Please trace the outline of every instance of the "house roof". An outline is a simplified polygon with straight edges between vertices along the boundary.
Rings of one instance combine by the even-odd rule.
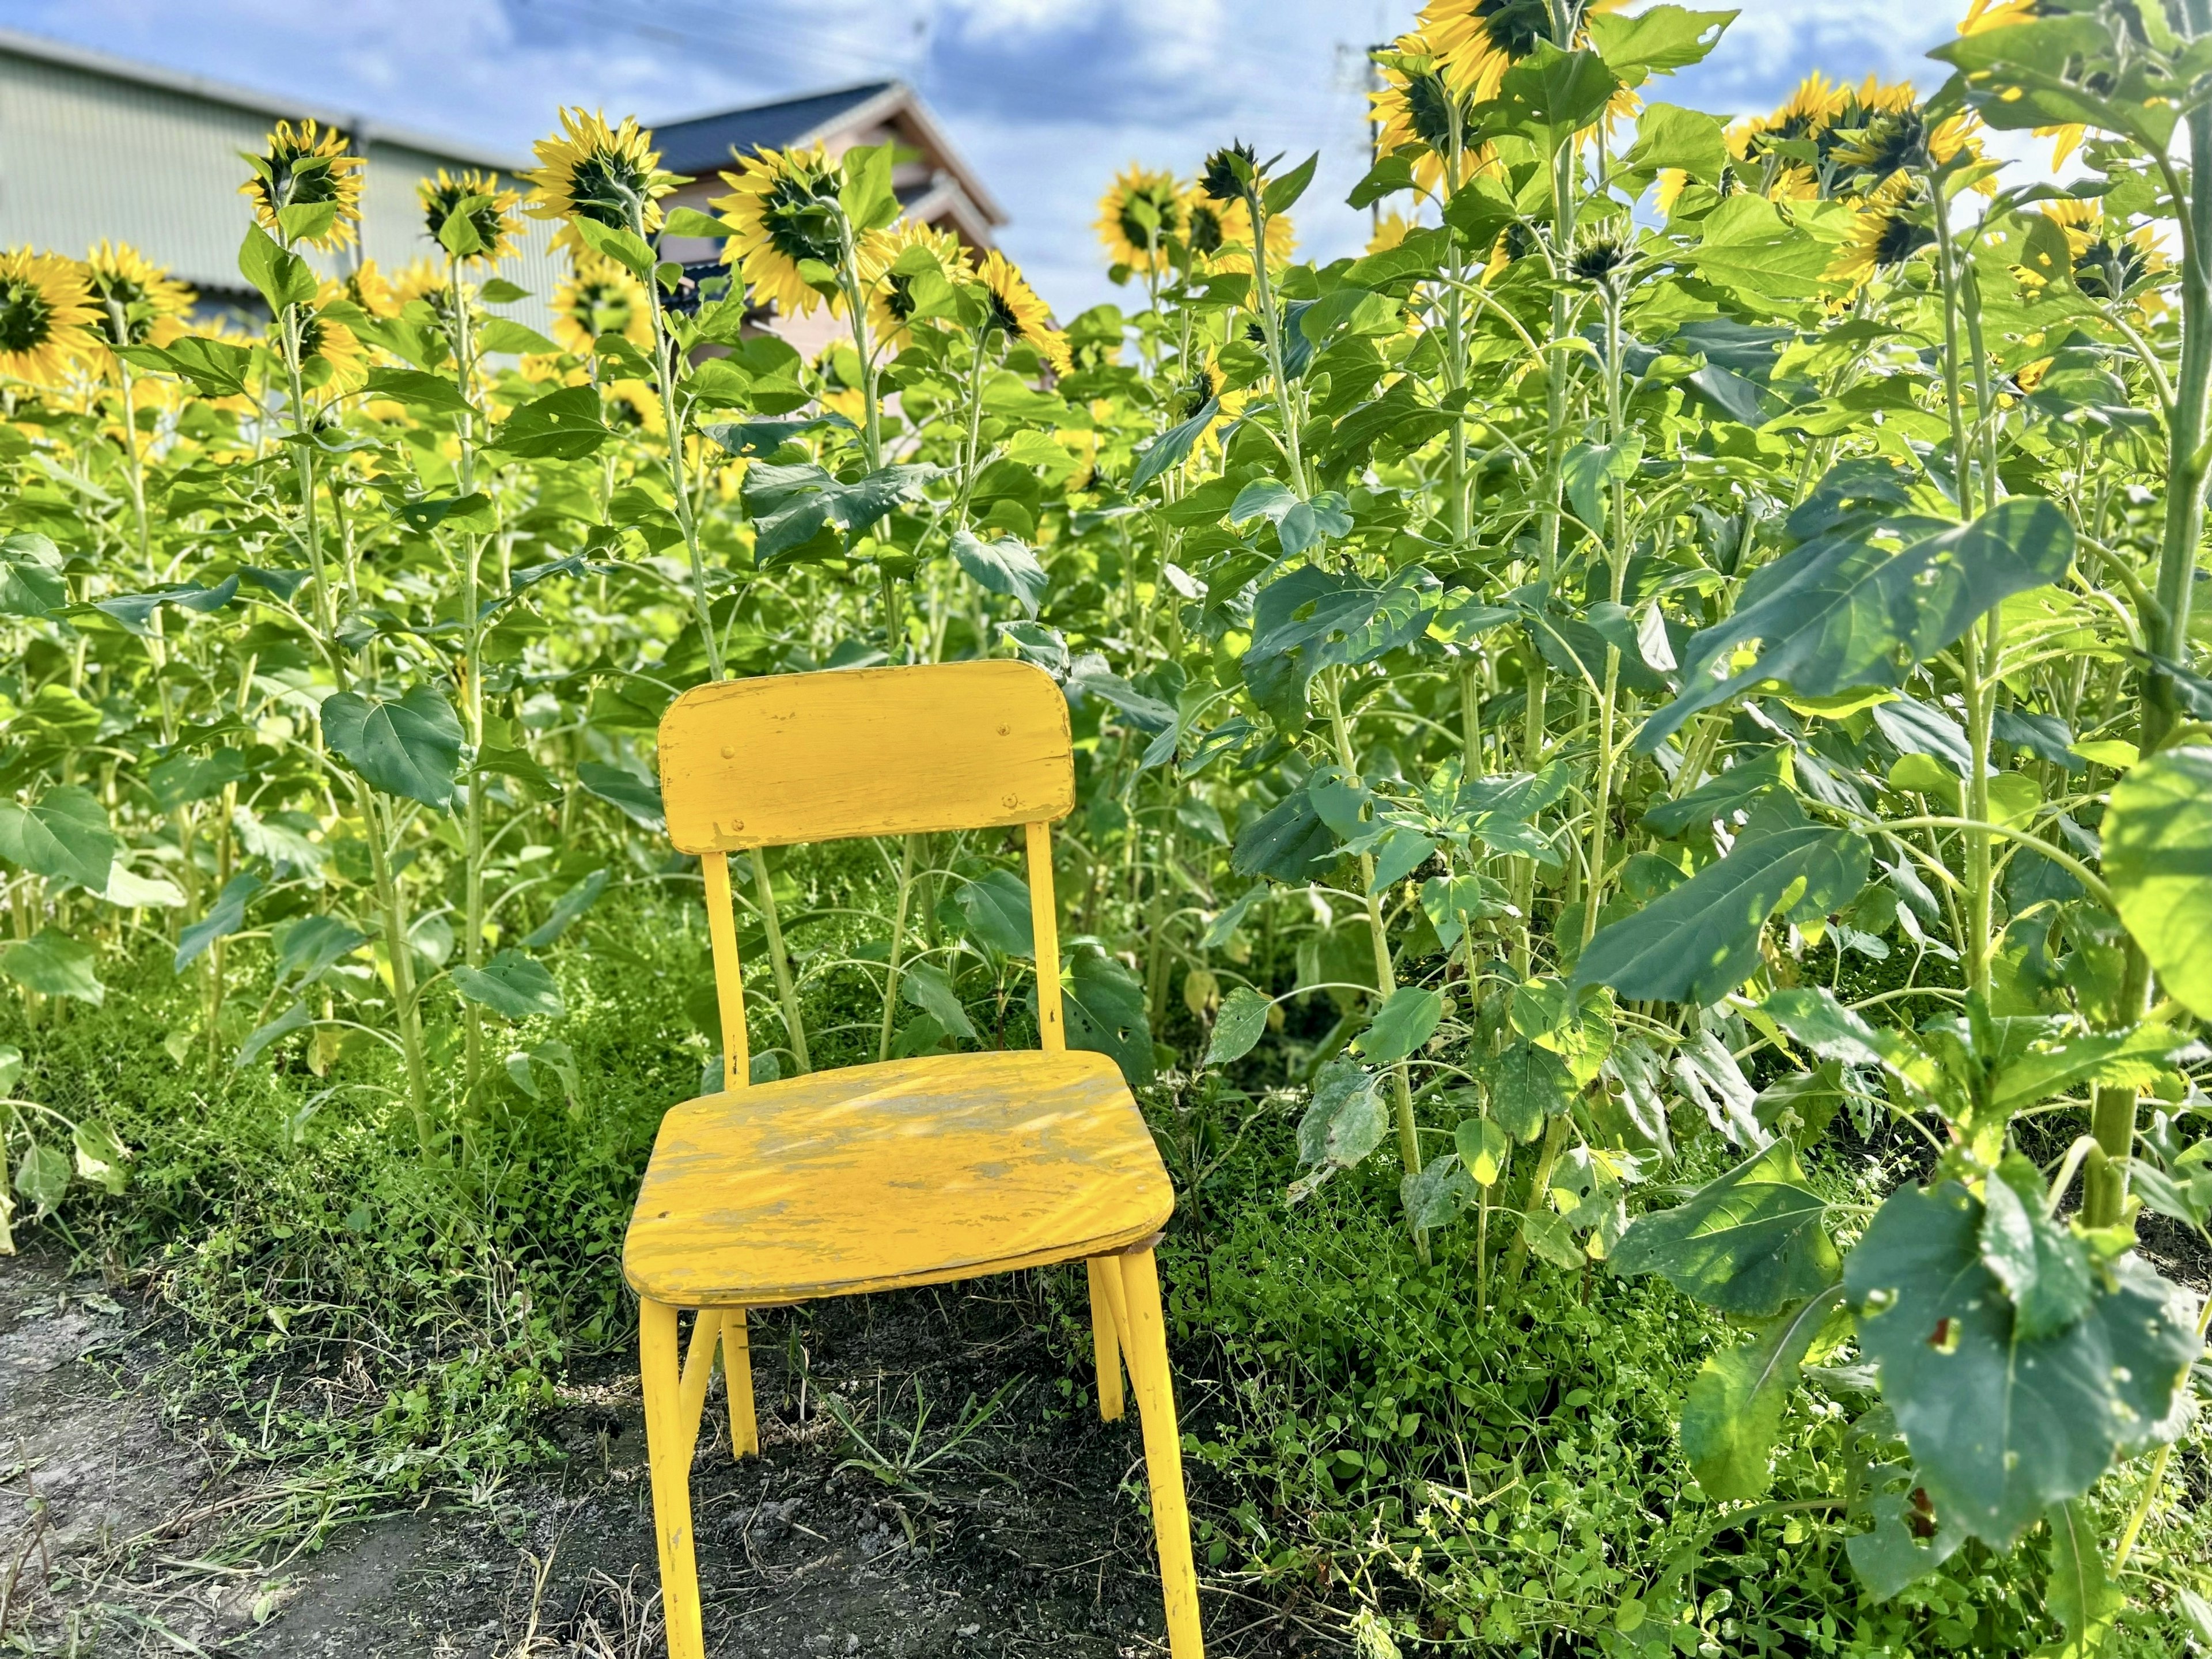
[[[465,141],[399,126],[297,100],[123,58],[52,39],[0,27],[0,52],[278,118],[310,118],[349,134],[360,146],[380,143],[427,154],[434,157],[514,173],[530,164],[507,154]]]
[[[705,178],[730,165],[734,156],[760,149],[781,149],[813,144],[842,130],[899,118],[928,146],[935,160],[990,226],[1006,222],[1006,214],[963,160],[909,85],[901,80],[881,80],[654,125],[652,131],[664,167],[680,174]]]

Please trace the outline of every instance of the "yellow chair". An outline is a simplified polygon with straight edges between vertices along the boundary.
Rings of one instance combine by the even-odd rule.
[[[1110,1059],[1065,1048],[1048,825],[1073,807],[1073,753],[1066,703],[1051,678],[1025,664],[993,661],[775,677],[700,686],[678,699],[659,726],[659,762],[670,841],[702,859],[724,1045],[725,1091],[676,1105],[664,1119],[624,1243],[623,1273],[641,1299],[641,1361],[669,1659],[704,1659],[688,1479],[718,1341],[726,1377],[735,1455],[758,1452],[747,1346],[746,1310],[1085,1260],[1103,1419],[1121,1417],[1125,1356],[1140,1410],[1172,1659],[1201,1659],[1203,1648],[1153,1244],[1172,1212],[1172,1190],[1145,1121]],[[927,1056],[752,1085],[726,855],[767,844],[1020,825],[1025,830],[1042,1051]],[[681,1311],[696,1311],[688,1349],[678,1338]]]

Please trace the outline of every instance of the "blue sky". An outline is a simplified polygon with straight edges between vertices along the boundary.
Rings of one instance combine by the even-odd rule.
[[[561,102],[589,103],[651,121],[886,75],[916,83],[960,147],[1013,216],[1004,242],[1061,315],[1110,297],[1091,229],[1097,198],[1113,172],[1132,159],[1190,172],[1206,148],[1236,137],[1297,158],[1319,149],[1324,165],[1297,216],[1306,252],[1325,257],[1358,249],[1366,222],[1340,200],[1366,164],[1361,48],[1409,27],[1415,7],[1364,0],[0,0],[0,25],[526,153]],[[1813,67],[1838,77],[1936,78],[1921,54],[1953,31],[1966,0],[1749,0],[1708,63],[1650,94],[1726,113],[1768,108]]]

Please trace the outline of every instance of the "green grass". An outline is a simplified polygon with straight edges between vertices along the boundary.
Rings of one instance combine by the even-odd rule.
[[[1435,1264],[1422,1267],[1401,1230],[1389,1160],[1334,1181],[1304,1207],[1286,1209],[1295,1107],[1170,1074],[1146,1101],[1186,1195],[1165,1255],[1177,1346],[1218,1388],[1186,1392],[1200,1553],[1210,1571],[1261,1595],[1365,1612],[1370,1644],[1503,1655],[2018,1654],[2050,1638],[2033,1550],[2007,1560],[1972,1544],[1938,1576],[1879,1607],[1862,1596],[1842,1553],[1847,1404],[1811,1391],[1790,1408],[1771,1510],[1725,1522],[1692,1483],[1674,1438],[1682,1391],[1727,1326],[1659,1283],[1534,1266],[1500,1306],[1475,1313],[1471,1221],[1437,1235]],[[198,986],[158,963],[116,973],[108,1001],[25,1031],[10,1000],[0,1033],[33,1057],[22,1088],[70,1114],[106,1115],[136,1154],[122,1194],[80,1187],[48,1224],[88,1259],[151,1277],[188,1322],[190,1354],[163,1379],[179,1406],[221,1423],[240,1455],[280,1470],[264,1529],[318,1529],[413,1493],[470,1492],[498,1473],[556,1458],[544,1407],[580,1358],[629,1346],[633,1321],[617,1264],[634,1189],[662,1110],[692,1092],[713,1045],[685,1010],[705,969],[703,927],[686,890],[645,887],[595,913],[560,959],[580,1097],[544,1078],[538,1100],[497,1076],[467,1109],[449,1154],[425,1161],[380,1049],[349,1051],[317,1076],[298,1037],[240,1072],[172,1059],[163,1039],[198,1019]],[[843,967],[817,978],[806,1010],[823,1063],[872,1059],[878,1002],[863,970]],[[832,913],[876,871],[852,848],[787,866],[793,908]],[[851,956],[881,921],[834,913],[794,933],[800,951]],[[2116,1652],[2178,1652],[2179,1632],[2145,1612],[2128,1614]],[[2184,1508],[2148,1547],[2184,1559],[2212,1546],[2203,1522]],[[1873,1177],[1863,1151],[1832,1145],[1819,1173],[1839,1194]],[[1059,1322],[1071,1372],[1088,1376],[1082,1309],[1070,1304]],[[1726,1149],[1707,1140],[1671,1176],[1692,1182],[1723,1166]],[[755,985],[755,1043],[780,1040],[771,996]],[[455,1028],[433,1023],[441,1076],[458,1069]],[[2100,1500],[2124,1507],[2141,1474],[2124,1468]],[[2202,1480],[2202,1437],[2179,1460]],[[495,1065],[518,1034],[494,1028]]]

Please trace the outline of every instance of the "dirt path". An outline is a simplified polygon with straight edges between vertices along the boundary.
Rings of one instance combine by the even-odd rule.
[[[644,1659],[662,1650],[641,1419],[635,1373],[617,1366],[574,1387],[556,1414],[567,1462],[458,1501],[344,1527],[319,1553],[223,1565],[222,1540],[269,1495],[269,1477],[235,1459],[211,1425],[165,1425],[149,1378],[179,1334],[142,1309],[33,1260],[0,1261],[0,1461],[13,1501],[0,1505],[0,1641],[27,1638],[38,1654],[206,1653],[266,1659]],[[999,1656],[1018,1659],[1133,1659],[1164,1651],[1135,1421],[1103,1426],[1044,1342],[1045,1310],[1031,1282],[1008,1279],[968,1294],[919,1292],[769,1316],[754,1341],[765,1455],[741,1465],[731,1458],[718,1380],[707,1412],[694,1486],[709,1653],[720,1659]],[[1322,1653],[1338,1646],[1324,1632],[1220,1592],[1206,1597],[1211,1650],[1223,1656]]]

